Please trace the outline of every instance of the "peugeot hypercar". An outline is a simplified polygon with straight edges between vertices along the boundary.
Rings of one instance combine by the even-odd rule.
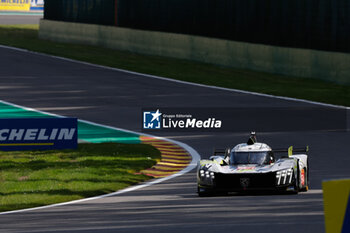
[[[308,147],[296,149],[290,147],[287,149],[278,149],[274,150],[266,144],[257,142],[255,133],[253,132],[247,143],[242,143],[225,150],[214,150],[214,155],[208,160],[201,160],[198,165],[197,175],[198,189],[198,195],[201,196],[213,194],[217,192],[239,192],[268,190],[295,193],[308,190],[309,180],[308,157],[305,153],[295,154],[293,152],[308,152]]]

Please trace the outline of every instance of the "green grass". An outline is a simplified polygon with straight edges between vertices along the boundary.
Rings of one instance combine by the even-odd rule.
[[[100,144],[80,144],[77,150],[45,151],[9,152],[0,152],[0,211],[6,211],[33,207],[69,201],[109,193],[149,179],[146,175],[134,174],[141,170],[150,167],[160,159],[160,152],[152,146],[143,144],[128,144],[102,143]]]
[[[269,94],[283,96],[298,98],[327,103],[350,106],[350,85],[339,85],[334,83],[313,79],[290,77],[259,72],[229,68],[188,61],[168,58],[153,56],[148,56],[113,50],[94,46],[60,43],[43,40],[38,39],[38,25],[11,25],[9,26],[0,26],[0,44],[2,44],[55,55],[123,69],[181,80],[205,84],[238,89]]]

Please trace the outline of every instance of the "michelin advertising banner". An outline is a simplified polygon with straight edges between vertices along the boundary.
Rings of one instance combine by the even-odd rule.
[[[17,118],[13,119],[0,119],[0,150],[5,151],[39,150],[73,149],[77,148],[78,135],[77,122],[77,118]]]
[[[0,11],[17,11],[22,12],[39,11],[43,11],[44,7],[44,0],[0,0]]]

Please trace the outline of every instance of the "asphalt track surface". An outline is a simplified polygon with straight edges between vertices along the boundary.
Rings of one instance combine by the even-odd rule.
[[[0,12],[0,25],[4,25],[23,24],[39,24],[39,19],[44,17],[41,15],[30,15],[22,13],[23,14],[18,13],[17,15],[7,15],[7,13],[4,13]]]
[[[324,232],[324,224],[322,190],[321,180],[350,177],[348,146],[350,139],[350,133],[345,131],[303,131],[299,132],[261,132],[258,139],[267,143],[273,147],[310,145],[311,150],[310,154],[311,176],[311,190],[297,195],[227,195],[199,198],[196,193],[196,177],[194,171],[168,181],[135,191],[116,196],[70,205],[34,211],[0,216],[0,232],[168,232],[285,232]],[[234,108],[243,106],[248,108],[309,106],[310,104],[188,85],[71,62],[31,53],[0,48],[0,99],[21,105],[66,116],[71,116],[99,123],[140,132],[140,120],[141,108],[146,106],[169,107],[227,107]],[[186,143],[198,151],[203,158],[207,158],[215,147],[223,147],[246,141],[247,133],[157,133],[161,135]],[[273,128],[274,122],[265,122]],[[250,125],[242,120],[241,124]]]

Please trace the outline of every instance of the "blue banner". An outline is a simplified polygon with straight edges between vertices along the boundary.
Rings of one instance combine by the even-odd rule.
[[[43,11],[44,9],[44,0],[31,0],[30,11]]]
[[[73,149],[76,149],[78,140],[77,118],[17,118],[15,119],[0,119],[0,150],[5,151],[39,150]]]

